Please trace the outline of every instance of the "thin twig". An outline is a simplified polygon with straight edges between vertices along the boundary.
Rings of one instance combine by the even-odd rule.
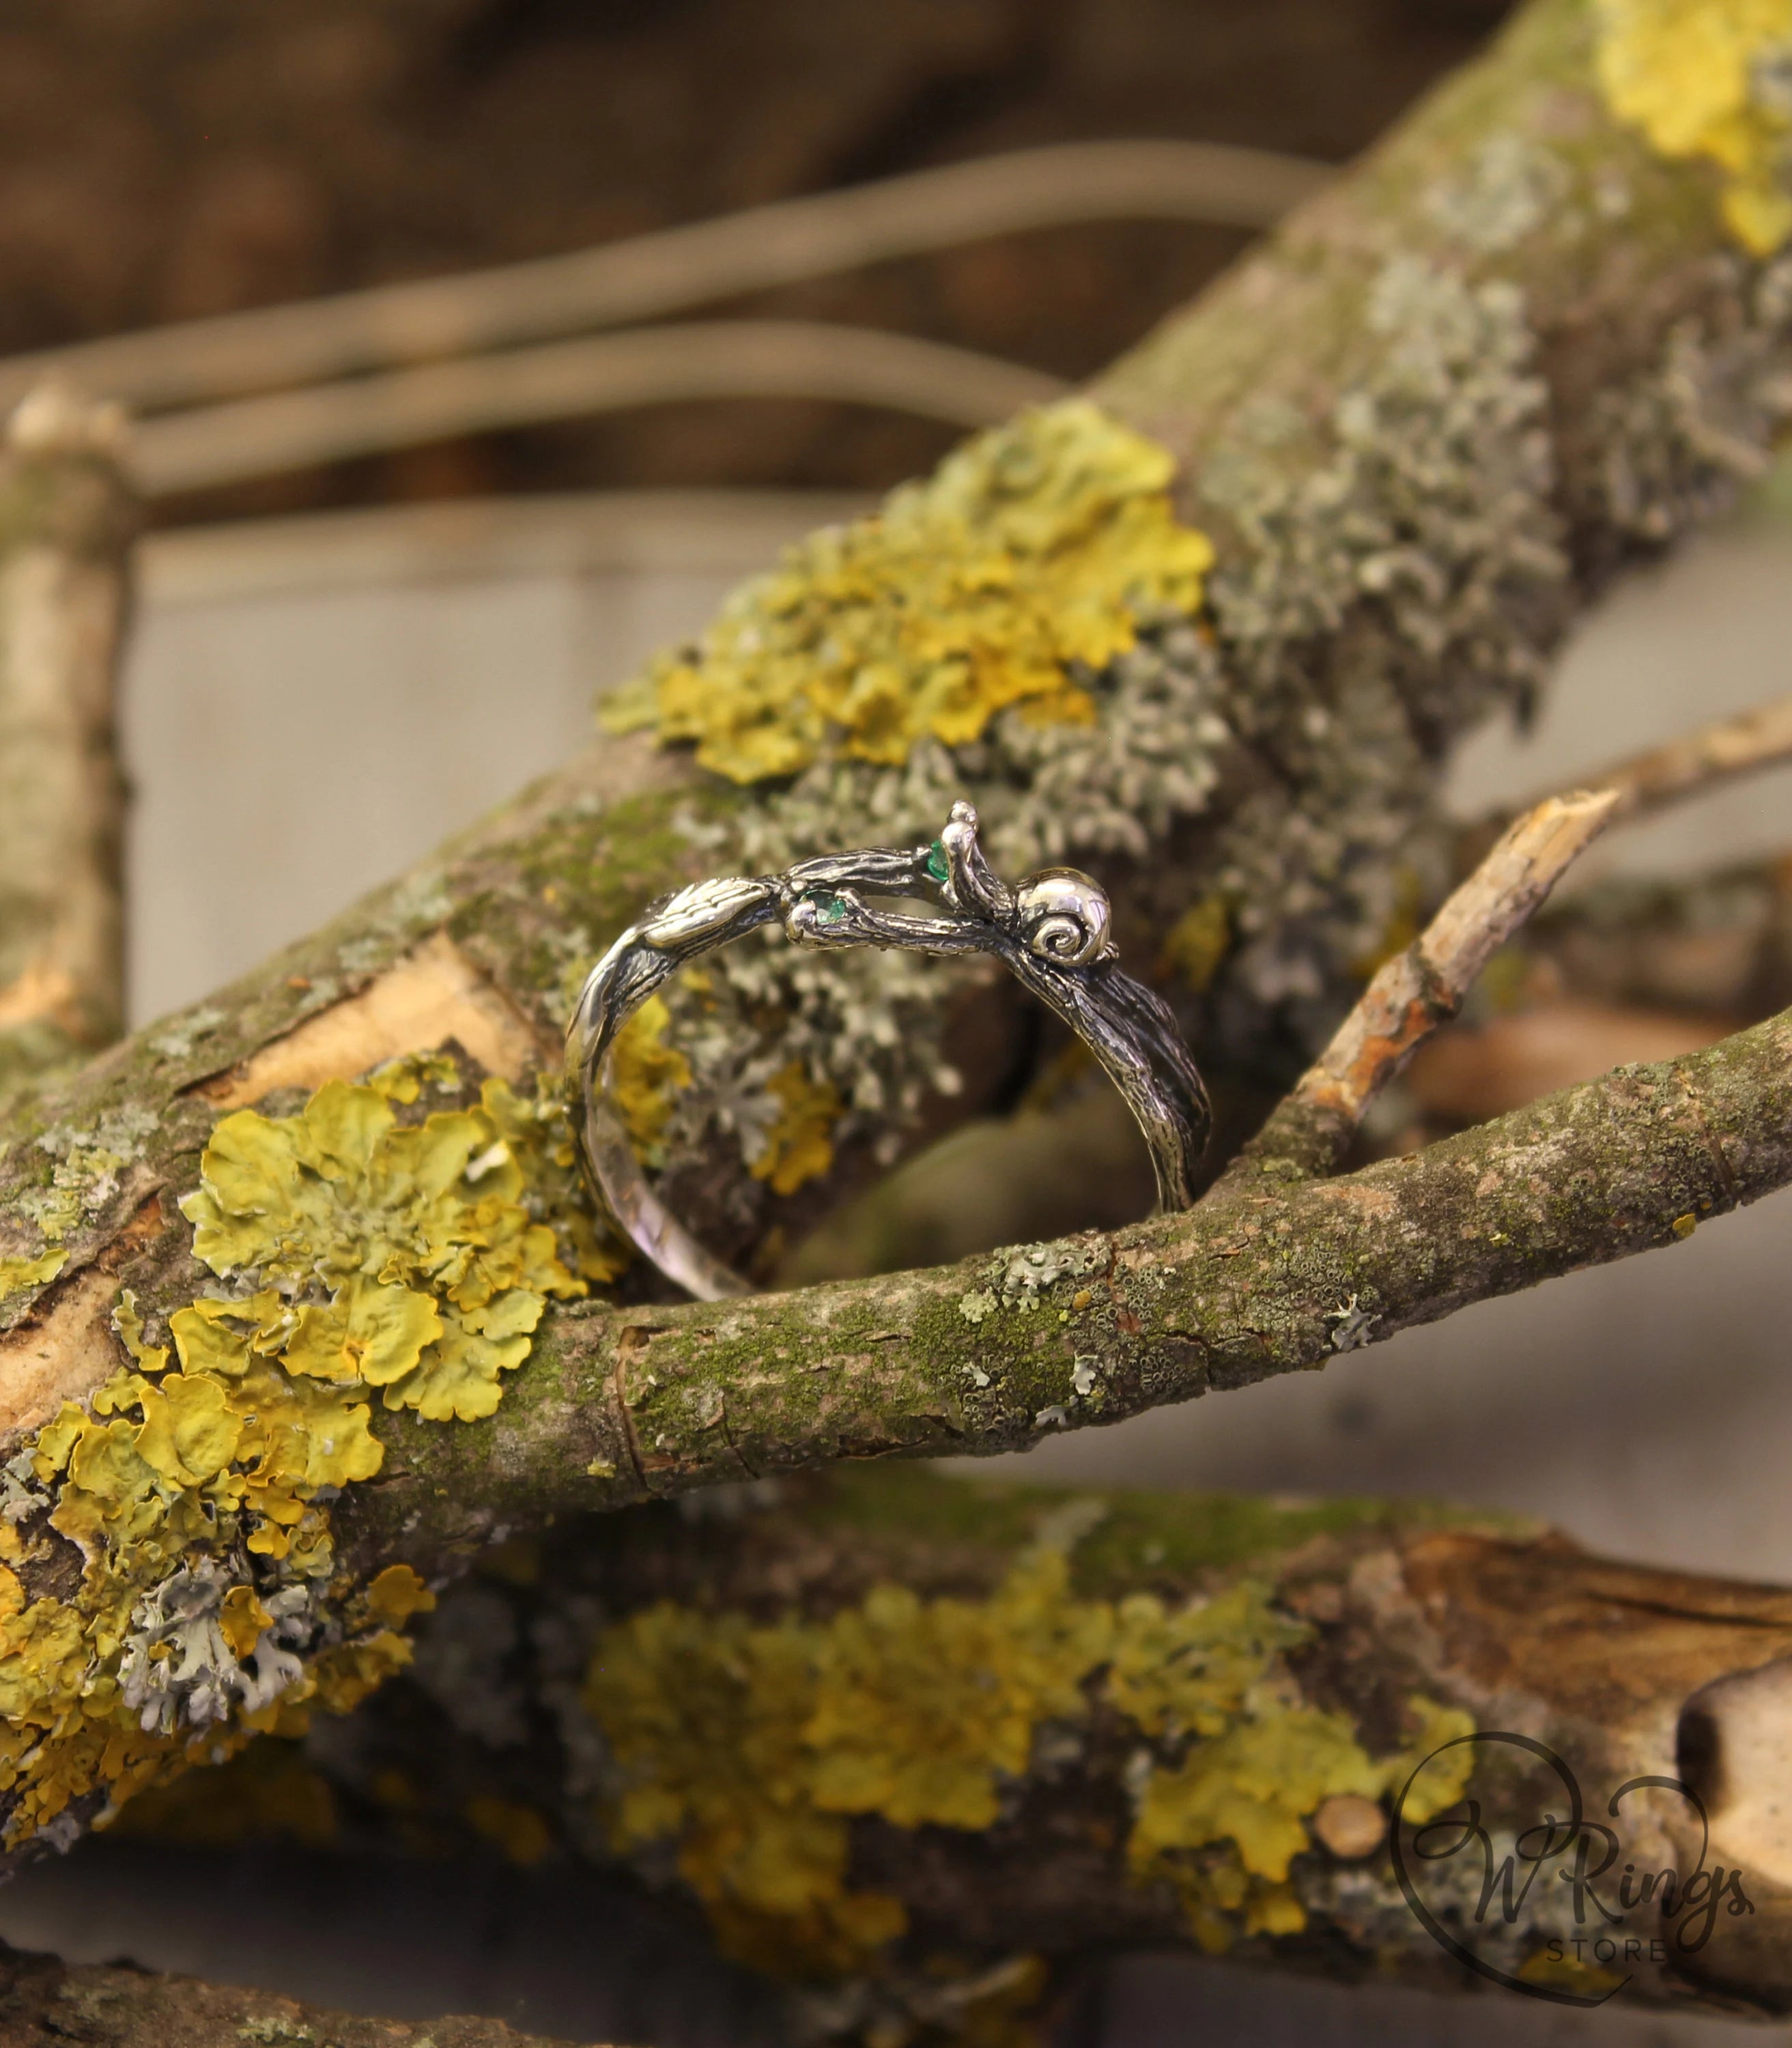
[[[1200,142],[1090,142],[1030,149],[793,200],[549,258],[188,322],[0,363],[0,403],[17,397],[53,364],[141,411],[169,408],[661,317],[720,300],[1014,231],[1114,219],[1148,219],[1266,227],[1331,180],[1330,166],[1266,152]]]
[[[1453,1017],[1484,962],[1533,914],[1569,865],[1608,824],[1639,820],[1737,777],[1792,759],[1792,697],[1782,698],[1613,764],[1575,796],[1544,798],[1511,823],[1415,943],[1381,968],[1321,1057],[1216,1184],[1215,1192],[1234,1193],[1266,1177],[1291,1178],[1327,1172],[1340,1162],[1372,1101],[1432,1032]]]
[[[1621,799],[1615,790],[1602,789],[1546,799],[1511,826],[1468,879],[1452,894],[1418,939],[1382,965],[1325,1049],[1216,1185],[1214,1193],[1235,1193],[1267,1176],[1290,1180],[1324,1173],[1338,1164],[1375,1096],[1398,1074],[1425,1037],[1453,1017],[1485,963],[1535,911],[1568,867],[1619,813]]]
[[[1631,821],[1652,815],[1674,803],[1703,793],[1730,780],[1792,760],[1792,696],[1756,708],[1619,762],[1588,781],[1588,786],[1612,790],[1619,799],[1612,821]]]
[[[142,425],[134,438],[134,472],[147,494],[161,496],[492,429],[681,400],[766,397],[844,401],[888,407],[967,427],[987,425],[1061,395],[1069,387],[1048,374],[954,347],[891,333],[816,323],[766,320],[682,324],[425,366],[192,411]]]
[[[1792,761],[1792,696],[1785,696],[1618,761],[1584,778],[1584,787],[1611,790],[1618,800],[1610,822],[1635,822],[1653,816],[1673,804],[1706,793],[1732,780]],[[1522,808],[1515,806],[1492,812],[1464,828],[1458,855],[1464,870],[1473,864]]]

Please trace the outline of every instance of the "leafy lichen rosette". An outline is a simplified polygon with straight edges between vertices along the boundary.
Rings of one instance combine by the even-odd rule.
[[[407,1124],[395,1106],[417,1101],[425,1074],[405,1061],[363,1085],[330,1082],[296,1115],[237,1112],[218,1124],[202,1158],[200,1188],[184,1201],[198,1257],[221,1284],[200,1298],[147,1313],[129,1288],[114,1304],[111,1324],[129,1360],[83,1404],[68,1400],[0,1470],[0,1807],[8,1846],[105,1809],[149,1782],[317,1706],[342,1712],[409,1658],[401,1624],[431,1596],[409,1566],[393,1565],[359,1589],[338,1579],[328,1503],[337,1490],[378,1472],[385,1451],[372,1426],[373,1399],[441,1423],[491,1414],[505,1374],[522,1363],[549,1297],[578,1294],[620,1266],[572,1192],[576,1170],[558,1107],[487,1080],[476,1107],[444,1108]],[[82,1561],[78,1584],[67,1585],[68,1546]],[[459,1076],[440,1062],[432,1083],[453,1088]]]
[[[234,1379],[276,1357],[293,1381],[378,1394],[386,1409],[413,1408],[428,1420],[479,1420],[496,1410],[502,1375],[523,1362],[548,1298],[582,1294],[584,1284],[561,1261],[553,1226],[530,1216],[518,1159],[486,1109],[440,1111],[406,1127],[380,1089],[327,1084],[297,1115],[275,1119],[245,1111],[223,1119],[208,1144],[201,1186],[181,1206],[195,1228],[195,1254],[219,1277],[252,1291],[196,1303],[170,1320],[184,1367]]]

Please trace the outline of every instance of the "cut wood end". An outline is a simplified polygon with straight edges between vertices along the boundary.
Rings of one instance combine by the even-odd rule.
[[[317,1012],[234,1069],[203,1084],[199,1092],[223,1110],[256,1104],[278,1088],[297,1087],[314,1091],[332,1080],[351,1080],[396,1057],[435,1049],[452,1038],[488,1072],[514,1082],[542,1056],[535,1035],[524,1019],[444,933],[437,933],[359,992]]]
[[[1776,1884],[1792,1889],[1792,1659],[1782,1658],[1752,1670],[1722,1678],[1693,1695],[1681,1712],[1677,1736],[1678,1766],[1681,1778],[1693,1788],[1706,1809],[1712,1858],[1760,1875]]]
[[[79,1035],[80,1026],[80,991],[75,979],[64,970],[49,966],[40,960],[32,960],[14,981],[0,987],[0,1029],[13,1029],[33,1023],[51,1022],[72,1035]]]
[[[124,454],[129,436],[128,415],[117,401],[91,398],[66,374],[52,370],[31,388],[13,410],[5,425],[6,444],[26,456],[97,456],[116,461]]]
[[[1388,1832],[1387,1817],[1379,1803],[1358,1794],[1337,1794],[1326,1798],[1313,1813],[1311,1823],[1313,1833],[1323,1847],[1340,1860],[1361,1860],[1379,1850]]]

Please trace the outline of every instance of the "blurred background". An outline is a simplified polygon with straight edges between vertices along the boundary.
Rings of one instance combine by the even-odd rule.
[[[309,0],[303,10],[215,0],[14,0],[0,31],[0,390],[54,359],[134,403],[151,513],[125,692],[134,1022],[202,997],[588,741],[592,697],[704,623],[725,591],[816,523],[848,515],[936,459],[967,425],[1099,368],[1227,264],[1288,201],[1351,157],[1495,26],[1502,8],[1470,0]],[[1076,1483],[1441,1496],[1546,1518],[1588,1545],[1642,1561],[1792,1581],[1786,1195],[1654,1257],[1480,1308],[1328,1368],[1043,1448],[1026,1469]],[[83,1959],[134,1958],[403,2017],[482,2009],[573,2038],[695,2044],[767,2038],[755,1993],[690,1958],[690,1931],[587,1872],[436,1865],[373,1873],[314,1848],[200,1852],[99,1840],[0,1892],[0,1937]],[[1631,582],[1577,638],[1534,729],[1483,734],[1456,763],[1451,799],[1466,820],[1792,685],[1792,490],[1777,478],[1724,529]],[[801,1254],[798,1273],[910,1262],[1144,1211],[1149,1192],[1124,1116],[1094,1094],[956,1135]],[[1301,1985],[1167,1958],[1124,1965],[1091,1996],[1084,2034],[1111,2048],[1182,2042],[1718,2043],[1725,2023]],[[1573,885],[1584,898],[1792,854],[1792,777],[1775,774],[1602,846]],[[640,244],[665,230],[1022,151],[1144,140],[1228,147],[1126,159],[1138,199],[1094,219],[1078,160],[1041,158],[1017,184],[919,189],[885,215],[772,212],[731,239]],[[225,316],[537,262],[522,284],[376,304],[351,335]],[[452,334],[499,307],[508,357],[429,382],[367,339],[413,317]],[[568,339],[611,323],[576,310],[615,302],[689,330],[650,368]],[[1724,1023],[1701,983],[1655,1005],[1654,1026],[1695,1044]],[[1610,1031],[1563,1052],[1548,1085],[1635,1053]],[[273,351],[316,346],[316,389],[277,401]],[[102,338],[204,320],[174,353]],[[621,245],[636,265],[553,269],[551,259]],[[1704,913],[1708,952],[1730,929],[1721,889]],[[836,239],[796,280],[804,232]],[[1073,1210],[1038,1188],[1092,1189]]]

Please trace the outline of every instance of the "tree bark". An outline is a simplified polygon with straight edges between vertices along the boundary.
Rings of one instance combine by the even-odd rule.
[[[1792,2008],[1792,1848],[1770,1732],[1792,1666],[1792,1594],[1596,1559],[1551,1533],[1418,1503],[1266,1501],[1011,1486],[886,1468],[833,1472],[714,1497],[701,1519],[656,1507],[580,1521],[498,1552],[421,1625],[416,1667],[312,1746],[273,1741],[133,1808],[126,1829],[212,1841],[270,1827],[283,1811],[332,1813],[343,1842],[443,1853],[498,1840],[519,1857],[629,1858],[655,1883],[675,1868],[734,1954],[792,1987],[793,2012],[813,2035],[912,2040],[1011,2016],[1116,1953],[1193,1948],[1340,1978],[1469,1987],[1475,1965],[1590,2003],[1626,1977],[1626,1998],[1684,2008]],[[1709,1817],[1703,1867],[1740,1872],[1712,1915],[1619,1897],[1623,1868],[1695,1869],[1701,1825],[1690,1798],[1662,1790],[1619,1802],[1622,1853],[1593,1884],[1612,1920],[1563,1881],[1576,1847],[1559,1839],[1517,1911],[1474,1916],[1483,1866],[1460,1827],[1461,1797],[1476,1801],[1497,1864],[1546,1811],[1565,1814],[1563,1780],[1525,1741],[1542,1744],[1573,1775],[1590,1819],[1609,1825],[1611,1795],[1643,1776],[1683,1780]],[[1402,1893],[1394,1833],[1418,1900],[1474,1960],[1453,1953]]]
[[[114,748],[115,683],[130,603],[129,556],[139,508],[118,467],[122,423],[114,408],[90,405],[54,382],[41,386],[11,417],[0,462],[0,1102],[35,1076],[110,1044],[124,1027],[122,835],[126,792]]]
[[[572,2044],[519,2032],[496,2019],[454,2017],[431,2020],[426,2027],[324,2011],[288,1998],[120,1965],[70,1967],[53,1957],[0,1949],[0,2025],[9,2045],[75,2040],[97,2048],[242,2048],[240,2044],[328,2042],[338,2048],[572,2048]]]
[[[213,1001],[149,1029],[10,1115],[0,1150],[0,1395],[17,1596],[10,1840],[77,1826],[139,1781],[219,1740],[199,1709],[286,1685],[346,1700],[402,1658],[403,1557],[444,1577],[500,1527],[844,1456],[995,1448],[1290,1368],[1581,1264],[1668,1242],[1789,1177],[1783,1017],[1699,1055],[1569,1092],[1402,1162],[964,1267],[712,1309],[660,1309],[638,1272],[593,1301],[615,1257],[578,1203],[553,1117],[468,1080],[546,1069],[583,968],[658,893],[720,870],[938,828],[946,790],[975,797],[1017,863],[1068,853],[1111,886],[1123,952],[1172,975],[1196,1042],[1229,1089],[1234,1126],[1309,1058],[1413,898],[1441,890],[1450,842],[1433,807],[1441,754],[1475,719],[1528,700],[1565,622],[1619,564],[1712,511],[1759,460],[1783,408],[1792,277],[1734,245],[1709,165],[1659,155],[1610,109],[1597,71],[1603,17],[1573,0],[1542,0],[1375,155],[1097,386],[1093,403],[1038,415],[972,448],[919,502],[961,534],[946,566],[981,599],[989,550],[1021,571],[1041,522],[1083,571],[1084,514],[1107,518],[1160,598],[1112,605],[1041,681],[1021,659],[1036,621],[1004,617],[1005,658],[1045,716],[917,727],[900,762],[868,724],[829,754],[789,704],[730,734],[706,726],[774,621],[828,604],[832,541],[798,557],[780,594],[751,595],[657,710],[669,738],[692,717],[735,780],[642,739],[602,747]],[[678,1038],[643,1055],[669,1200],[724,1252],[771,1267],[782,1242],[903,1146],[1013,1089],[1036,1041],[1004,991],[976,974],[818,981],[776,956],[690,995]],[[853,541],[909,613],[938,557],[890,557],[912,498]],[[440,1213],[410,1148],[464,1145]],[[1046,632],[1089,618],[1047,578]],[[332,1085],[410,1057],[379,1089]],[[1197,533],[1215,557],[1197,610]],[[456,1072],[413,1057],[454,1044]]]

